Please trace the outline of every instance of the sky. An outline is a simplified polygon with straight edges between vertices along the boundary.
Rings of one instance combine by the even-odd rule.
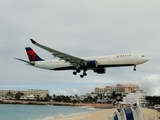
[[[138,84],[141,89],[147,92],[147,95],[160,95],[160,46],[160,13],[159,0],[152,1],[148,0],[142,0],[138,1],[134,0],[123,0],[119,1],[111,0],[66,0],[21,0],[1,0],[0,9],[0,90],[16,90],[39,89],[46,89],[50,91],[50,95],[56,94],[57,95],[84,95],[82,94],[93,92],[95,87],[103,88],[108,85],[113,86],[117,84],[131,83],[132,84]],[[143,54],[151,59],[148,62],[137,66],[137,71],[133,71],[133,67],[127,67],[107,68],[106,74],[99,75],[91,71],[87,71],[87,76],[82,79],[79,75],[75,76],[71,73],[74,71],[61,71],[59,72],[40,69],[26,65],[22,62],[16,60],[16,57],[28,60],[24,47],[32,47],[40,57],[44,59],[55,59],[50,53],[34,45],[30,41],[31,38],[44,45],[77,57],[95,56],[104,55],[134,53]]]

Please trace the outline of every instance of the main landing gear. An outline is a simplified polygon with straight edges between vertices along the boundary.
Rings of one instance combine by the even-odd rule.
[[[79,76],[82,78],[85,76],[87,76],[87,75],[86,71],[88,70],[84,70],[83,72],[84,73]],[[80,70],[77,70],[72,73],[75,75],[77,75],[77,73],[80,73]]]
[[[87,73],[84,71],[82,75],[79,76],[82,78],[85,76],[87,76]]]
[[[133,70],[136,71],[136,66],[135,64]]]
[[[75,75],[77,75],[77,73],[80,73],[80,70],[79,69],[75,71],[72,73]]]

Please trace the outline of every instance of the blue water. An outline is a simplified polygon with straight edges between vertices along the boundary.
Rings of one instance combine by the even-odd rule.
[[[50,118],[50,117],[57,116],[65,116],[70,115],[83,113],[95,111],[95,109],[91,109],[76,107],[57,106],[47,105],[46,106],[40,105],[20,105],[4,104],[0,104],[0,120],[46,120]]]

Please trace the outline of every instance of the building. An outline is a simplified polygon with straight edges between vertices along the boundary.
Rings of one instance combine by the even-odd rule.
[[[139,91],[131,91],[128,95],[127,93],[126,97],[123,97],[123,102],[121,102],[121,104],[130,105],[132,105],[136,103],[137,104],[141,106],[143,106],[147,103],[146,102],[145,98],[147,94],[145,94],[147,93],[142,90]]]
[[[135,91],[139,91],[140,90],[139,86],[135,84],[125,83],[124,86],[124,92]]]
[[[123,93],[124,91],[124,87],[125,89],[124,85],[118,84],[115,86],[107,86],[104,88],[97,88],[99,87],[95,88],[95,93],[99,94],[112,95],[110,94],[114,92],[119,93]]]
[[[93,98],[97,96],[97,94],[93,93],[86,93],[85,95],[81,95],[80,98],[80,100],[83,100],[89,97],[89,96]]]
[[[99,87],[95,88],[95,93],[100,94],[104,94],[109,95],[114,92],[118,93],[122,93],[123,94],[127,93],[131,91],[139,91],[140,90],[139,86],[134,84],[127,83],[123,85],[119,84],[115,85],[117,86],[107,86],[104,88],[97,88]]]
[[[49,94],[49,90],[45,90],[35,89],[28,89],[27,94],[27,96],[30,95],[38,96],[43,98],[46,97],[47,94]]]
[[[31,95],[36,96],[40,96],[38,97],[42,98],[40,97],[45,98],[48,93],[49,95],[49,90],[34,89],[28,89],[27,91],[13,90],[0,90],[0,98],[13,99],[18,92],[21,92],[25,98],[26,97]]]

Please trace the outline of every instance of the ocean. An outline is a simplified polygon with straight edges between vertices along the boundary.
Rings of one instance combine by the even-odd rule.
[[[80,107],[62,106],[44,105],[25,105],[15,104],[17,105],[11,104],[0,104],[0,120],[49,120],[53,119],[57,117],[65,117],[75,115],[91,112],[96,111],[98,110],[94,109],[84,107]]]

